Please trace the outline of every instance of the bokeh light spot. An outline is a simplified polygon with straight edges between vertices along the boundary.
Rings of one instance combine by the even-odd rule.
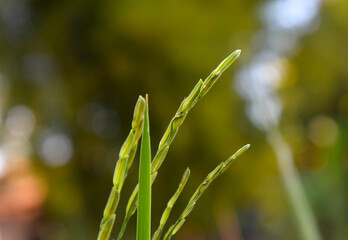
[[[274,28],[287,29],[300,29],[307,28],[313,20],[317,15],[319,11],[320,5],[320,0],[308,0],[304,1],[300,0],[276,0],[269,3],[265,5],[264,12],[263,11],[264,17],[268,24]]]
[[[41,83],[49,81],[54,77],[56,70],[55,71],[55,66],[52,59],[51,59],[49,55],[41,53],[33,53],[35,54],[27,55],[24,59],[23,68],[25,75],[28,79],[30,81],[37,83]]]
[[[5,153],[3,149],[1,147],[0,149],[0,178],[4,175],[6,168],[6,164]]]
[[[117,136],[120,130],[121,126],[120,118],[116,111],[110,108],[106,108],[100,104],[95,103],[91,103],[80,110],[77,117],[78,122],[79,126],[83,128],[84,130],[92,132],[102,138],[109,139]]]
[[[73,147],[71,139],[69,137],[62,133],[51,133],[49,134],[43,138],[39,145],[39,153],[41,157],[45,164],[52,167],[57,167],[65,165],[71,158],[73,153]]]
[[[27,136],[33,131],[35,123],[35,118],[33,112],[28,108],[24,106],[16,106],[12,108],[8,112],[5,124],[8,131],[11,135],[16,136]]]
[[[336,122],[332,119],[328,117],[324,116],[318,116],[311,121],[308,128],[308,134],[309,138],[312,142],[314,144],[319,147],[322,147],[329,146],[334,143],[337,137],[338,133],[338,128]]]

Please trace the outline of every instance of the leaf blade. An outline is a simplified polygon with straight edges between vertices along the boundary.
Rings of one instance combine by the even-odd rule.
[[[151,156],[150,133],[149,127],[148,104],[148,95],[146,95],[145,110],[143,125],[144,123],[143,132],[141,143],[140,159],[139,174],[139,185],[138,204],[137,231],[137,240],[150,240],[151,236],[151,174]]]

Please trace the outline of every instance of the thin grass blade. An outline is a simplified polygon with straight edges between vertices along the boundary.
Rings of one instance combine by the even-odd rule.
[[[151,157],[150,134],[149,124],[148,107],[148,95],[146,95],[145,110],[143,125],[144,123],[143,132],[141,143],[140,157],[139,176],[139,186],[138,203],[137,230],[137,240],[150,240],[151,236],[151,174]]]
[[[121,240],[123,236],[126,229],[127,224],[131,217],[135,212],[138,206],[138,196],[139,190],[138,192],[139,185],[137,184],[131,195],[127,204],[126,210],[126,214],[124,218],[124,220],[122,224],[121,229],[118,235],[117,240]],[[151,175],[151,185],[152,185],[157,176],[158,173],[157,172]]]

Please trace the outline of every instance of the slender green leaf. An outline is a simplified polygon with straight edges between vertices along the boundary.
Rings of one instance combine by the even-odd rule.
[[[144,124],[142,137],[141,144],[140,156],[139,179],[138,209],[137,222],[137,240],[150,240],[151,228],[151,157],[150,134],[149,126],[148,105],[148,95],[146,95],[145,112],[143,124]]]
[[[121,229],[118,235],[117,240],[121,240],[126,229],[127,224],[131,217],[135,212],[138,206],[138,191],[139,185],[137,184],[130,197],[126,208],[126,216],[125,214],[124,220],[122,224]],[[158,173],[156,172],[151,175],[151,185],[152,185],[157,176]]]

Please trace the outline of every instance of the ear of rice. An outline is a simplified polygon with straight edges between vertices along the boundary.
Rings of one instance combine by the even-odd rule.
[[[159,227],[158,228],[154,234],[152,238],[152,240],[159,240],[161,236],[163,229],[168,218],[174,205],[184,188],[190,175],[190,171],[189,168],[187,168],[183,175],[179,185],[178,188],[175,193],[169,201],[166,208],[163,213],[161,218]]]
[[[188,97],[183,100],[177,111],[175,115],[171,120],[165,132],[160,141],[157,151],[151,164],[151,175],[157,172],[163,163],[170,146],[170,145],[189,112],[201,98],[207,94],[207,93],[216,82],[224,71],[238,58],[240,54],[240,50],[237,50],[232,53],[220,63],[216,69],[206,78],[203,83],[201,79],[199,81],[191,92]],[[126,215],[124,221],[125,226],[123,226],[119,234],[117,239],[121,239],[124,231],[123,227],[126,228],[127,223],[129,219],[126,219],[127,216],[132,216],[132,214],[126,212]],[[139,190],[134,189],[135,192]]]
[[[240,149],[234,154],[225,161],[218,165],[213,171],[209,173],[205,179],[199,186],[195,192],[192,196],[187,206],[179,217],[177,221],[171,226],[165,235],[164,240],[169,240],[181,227],[193,209],[196,203],[200,197],[210,184],[213,181],[219,176],[230,166],[234,159],[235,159],[247,150],[250,146],[251,145],[247,144]]]
[[[112,215],[104,220],[104,218],[101,223],[101,228],[104,230],[100,232],[98,236],[98,239],[108,239],[112,230],[116,215],[114,214],[112,214]]]
[[[241,50],[237,50],[232,53],[220,63],[218,67],[212,72],[211,73],[205,80],[202,88],[201,97],[203,97],[210,89],[216,82],[223,72],[240,56]]]
[[[119,159],[116,165],[113,178],[113,187],[110,193],[106,206],[104,210],[103,217],[100,226],[97,240],[108,240],[115,220],[115,212],[117,208],[123,184],[130,166],[133,161],[137,147],[137,143],[142,132],[142,125],[145,107],[145,101],[143,97],[139,96],[134,111],[132,124],[132,128],[129,134],[121,148],[119,155]]]

